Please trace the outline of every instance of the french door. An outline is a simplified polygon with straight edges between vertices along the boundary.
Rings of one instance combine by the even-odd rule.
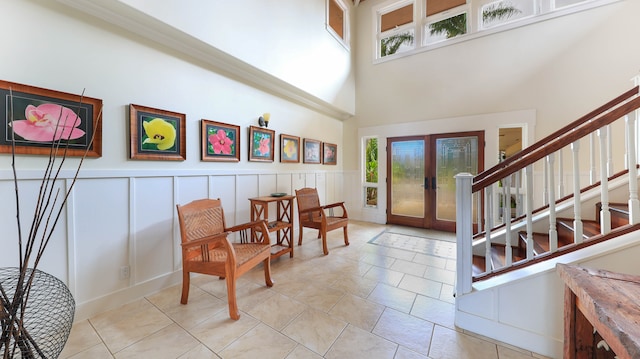
[[[462,172],[476,174],[483,170],[484,148],[484,132],[480,131],[387,138],[387,223],[442,230],[451,232],[455,231],[456,208],[455,203],[455,175]]]

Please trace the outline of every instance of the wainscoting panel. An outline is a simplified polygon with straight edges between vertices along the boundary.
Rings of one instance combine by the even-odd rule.
[[[73,239],[75,243],[75,258],[69,258],[75,261],[75,274],[76,290],[73,294],[78,304],[127,288],[129,284],[129,278],[120,278],[120,267],[130,266],[129,253],[130,228],[129,187],[129,178],[99,178],[97,179],[79,179],[74,188],[74,220],[75,228],[67,228],[68,233],[73,233]],[[137,231],[131,227],[131,232]]]
[[[173,272],[173,255],[174,251],[173,240],[173,220],[175,209],[173,197],[173,177],[147,177],[133,179],[134,187],[132,209],[131,237],[133,252],[130,257],[132,281],[133,284],[141,283],[162,275]]]

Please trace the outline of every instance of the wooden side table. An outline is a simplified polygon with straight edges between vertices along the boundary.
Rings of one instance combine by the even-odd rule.
[[[268,196],[249,198],[251,205],[251,221],[263,219],[269,220],[269,204],[275,203],[277,213],[276,220],[268,223],[269,232],[276,232],[276,243],[272,245],[271,254],[272,259],[288,253],[292,258],[294,253],[293,238],[293,200],[296,196],[289,195],[278,197]]]
[[[565,283],[564,336],[564,359],[597,358],[610,358],[627,359],[640,358],[640,308],[637,303],[640,296],[640,276],[629,275],[602,270],[595,270],[563,264],[557,264],[558,273]],[[601,342],[603,338],[611,350],[607,351]]]

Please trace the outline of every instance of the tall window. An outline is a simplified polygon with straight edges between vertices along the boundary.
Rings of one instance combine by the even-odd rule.
[[[614,2],[619,0],[395,0],[391,0],[374,8],[374,15],[377,26],[376,47],[376,58],[379,59],[398,54],[415,52],[415,50],[425,49],[476,35],[504,30],[549,18],[549,16],[559,16]]]
[[[365,207],[377,207],[378,199],[378,140],[375,136],[370,138],[365,138],[364,145],[365,150],[364,153],[364,187]]]
[[[344,46],[349,47],[348,13],[347,8],[343,0],[327,0],[327,28]]]

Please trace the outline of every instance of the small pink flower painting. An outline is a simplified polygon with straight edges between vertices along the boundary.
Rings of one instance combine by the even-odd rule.
[[[201,128],[202,134],[202,161],[214,161],[239,162],[239,126],[212,121],[203,119]]]
[[[251,126],[250,129],[250,144],[249,161],[259,161],[272,162],[274,157],[274,147],[273,140],[275,132],[267,129]]]

